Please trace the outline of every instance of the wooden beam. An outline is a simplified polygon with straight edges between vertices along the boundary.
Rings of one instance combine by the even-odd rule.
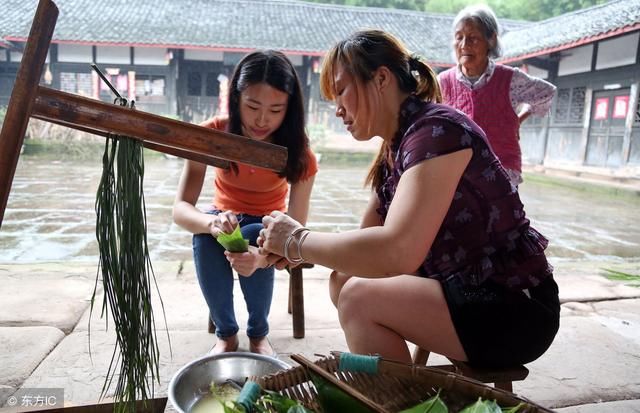
[[[39,86],[33,109],[33,117],[52,122],[64,122],[67,126],[81,130],[87,127],[97,131],[117,133],[157,145],[157,149],[169,147],[182,151],[183,157],[188,157],[188,153],[194,153],[201,162],[202,156],[219,158],[231,161],[240,162],[280,172],[286,166],[287,152],[285,147],[203,127],[113,104],[45,87]]]
[[[181,158],[188,159],[223,169],[230,169],[230,163],[231,162],[211,156],[193,153],[172,147],[164,146],[147,141],[143,142],[144,147],[160,152],[176,156]],[[89,127],[81,126],[75,124],[71,124],[58,119],[48,119],[49,122],[99,136],[108,136],[107,132]],[[34,114],[33,118],[38,118],[40,117]]]

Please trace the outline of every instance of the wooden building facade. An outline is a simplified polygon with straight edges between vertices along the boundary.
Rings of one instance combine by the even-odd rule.
[[[226,82],[239,59],[249,51],[265,48],[281,49],[293,62],[299,74],[306,99],[309,123],[342,132],[342,123],[335,119],[332,105],[320,99],[318,77],[322,54],[337,40],[361,27],[377,27],[395,34],[412,50],[422,54],[438,70],[452,66],[451,27],[453,16],[396,10],[330,5],[280,0],[156,0],[153,4],[147,0],[114,0],[108,3],[85,0],[57,0],[60,13],[42,82],[54,88],[109,101],[114,98],[108,88],[91,69],[90,63],[95,62],[123,95],[135,100],[141,110],[194,122],[225,111]],[[559,87],[550,115],[544,118],[531,118],[521,126],[521,143],[524,163],[572,169],[606,170],[620,175],[640,176],[640,3],[636,0],[614,0],[608,3],[535,23],[500,21],[505,31],[501,36],[507,53],[499,62],[521,67],[529,73],[546,79]],[[37,0],[2,0],[7,13],[0,17],[0,106],[7,104]],[[216,10],[204,18],[201,9]]]
[[[506,38],[510,53],[503,61],[510,64],[524,65],[530,74],[544,78],[558,87],[550,115],[543,119],[530,119],[521,127],[521,146],[525,163],[572,169],[581,168],[584,172],[603,170],[629,176],[640,176],[640,3],[617,1],[542,22],[528,29],[527,37],[541,41],[524,46],[525,33],[512,33]]]

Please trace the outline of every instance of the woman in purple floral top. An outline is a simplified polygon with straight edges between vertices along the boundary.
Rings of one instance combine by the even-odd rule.
[[[558,290],[544,252],[548,241],[530,226],[516,188],[491,149],[483,132],[468,116],[440,103],[440,93],[435,75],[427,65],[409,53],[397,39],[382,31],[368,30],[355,33],[332,48],[326,56],[321,75],[322,94],[336,103],[337,113],[356,140],[367,140],[380,135],[383,139],[382,148],[368,176],[373,192],[359,230],[340,233],[311,232],[286,215],[276,212],[264,218],[258,244],[279,269],[288,263],[313,262],[334,269],[330,281],[330,295],[337,309],[350,351],[363,354],[377,353],[388,358],[409,362],[411,358],[406,340],[424,349],[475,365],[491,367],[508,366],[530,362],[544,353],[552,342],[559,327]]]

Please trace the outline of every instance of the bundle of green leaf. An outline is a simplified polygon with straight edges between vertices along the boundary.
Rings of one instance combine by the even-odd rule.
[[[480,397],[476,402],[463,408],[459,413],[514,413],[518,412],[522,405],[520,404],[514,407],[502,408],[493,400],[484,400]],[[403,410],[398,413],[449,413],[449,410],[444,402],[440,397],[440,391],[435,396],[408,409]]]
[[[101,275],[104,295],[102,306],[102,317],[109,308],[113,318],[117,340],[100,398],[105,395],[116,375],[117,382],[114,392],[117,412],[135,411],[137,399],[145,401],[153,397],[154,382],[159,376],[159,352],[151,303],[151,279],[156,283],[149,257],[146,233],[147,229],[146,212],[143,190],[144,166],[142,142],[115,135],[108,135],[103,158],[103,172],[97,193],[95,207],[97,216],[96,231],[99,250],[99,268],[91,304],[92,311]]]
[[[348,394],[334,384],[327,380],[312,372],[309,372],[310,376],[318,394],[318,401],[323,411],[327,413],[372,413],[372,410],[359,400]]]
[[[224,233],[222,232],[218,235],[217,240],[227,251],[234,252],[244,252],[248,251],[248,240],[244,239],[241,233],[239,225],[235,229],[231,234]]]
[[[521,404],[511,407],[502,408],[497,404],[495,400],[484,400],[480,397],[476,402],[468,406],[459,412],[462,413],[515,413],[521,408]]]

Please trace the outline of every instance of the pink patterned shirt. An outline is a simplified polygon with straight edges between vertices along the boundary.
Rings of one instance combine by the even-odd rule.
[[[533,115],[542,117],[548,114],[551,107],[556,88],[554,85],[542,79],[531,76],[516,67],[506,66],[513,70],[512,78],[509,88],[509,98],[514,112],[517,112],[520,105],[526,104],[530,106]],[[490,59],[484,73],[480,76],[478,80],[472,83],[462,72],[458,66],[450,70],[455,70],[456,79],[470,89],[473,90],[481,88],[489,82],[494,74],[496,63]]]
[[[541,79],[531,77],[518,69],[503,65],[497,64],[490,60],[484,73],[475,81],[466,78],[458,66],[439,74],[438,78],[444,97],[444,102],[466,113],[483,128],[492,146],[513,182],[517,184],[521,182],[521,155],[519,143],[519,129],[520,123],[517,113],[521,105],[526,105],[531,113],[538,116],[543,116],[549,111],[556,87]]]

